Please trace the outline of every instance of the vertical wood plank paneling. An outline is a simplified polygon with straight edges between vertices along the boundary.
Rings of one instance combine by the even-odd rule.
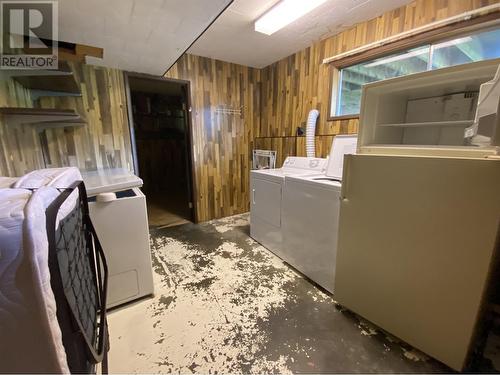
[[[72,128],[47,130],[51,159],[55,151],[64,149],[67,154],[67,158],[57,160],[56,166],[76,166],[85,170],[91,170],[109,168],[119,168],[132,169],[130,136],[128,124],[127,109],[123,72],[119,70],[76,63],[70,63],[82,93],[81,97],[43,97],[38,101],[41,108],[75,109],[86,122],[85,126]]]
[[[316,151],[316,157],[326,158],[329,154],[334,136],[328,135],[324,135],[315,137]],[[296,147],[297,152],[296,156],[306,156],[306,137],[302,136],[296,138],[296,142],[297,146]]]
[[[24,173],[30,170],[43,167],[44,163],[41,151],[39,139],[37,134],[30,125],[22,125],[14,126],[7,124],[0,114],[0,175],[9,176],[16,176]],[[8,77],[7,72],[0,72],[0,107],[25,107],[30,108],[34,106],[31,98],[30,91]]]
[[[38,101],[33,102],[29,91],[3,73],[0,80],[0,107],[34,107],[64,109],[74,109],[86,122],[85,126],[51,129],[47,129],[40,138],[40,128],[34,125],[11,126],[0,119],[0,175],[15,176],[21,175],[35,169],[47,167],[76,166],[84,170],[91,170],[116,167],[131,169],[132,161],[123,74],[120,70],[93,66],[80,63],[69,63],[81,92],[81,96],[40,97]],[[46,140],[47,160],[44,161],[40,139]]]
[[[320,111],[316,130],[317,138],[317,156],[325,157],[328,153],[324,148],[330,143],[333,135],[358,133],[358,119],[343,119],[328,121],[328,115],[331,90],[332,71],[330,66],[322,63],[323,59],[402,32],[474,9],[499,2],[497,0],[418,0],[385,13],[378,17],[356,25],[334,36],[317,42],[307,48],[268,66],[261,70],[262,90],[261,120],[255,130],[256,144],[262,144],[268,149],[273,149],[272,146],[280,147],[280,142],[267,139],[263,143],[258,137],[293,137],[298,126],[304,127],[309,111],[315,108]],[[297,136],[296,145],[297,155],[305,155],[305,139]],[[283,152],[277,149],[278,153]]]
[[[187,80],[191,82],[191,92],[194,169],[197,192],[197,220],[204,221],[247,211],[249,207],[249,172],[251,164],[251,152],[253,145],[254,131],[258,131],[260,118],[260,70],[193,55],[185,55],[167,72],[166,77]],[[217,108],[241,109],[241,115],[218,113]]]
[[[314,108],[320,111],[317,127],[317,156],[325,157],[328,153],[333,137],[338,134],[357,133],[358,119],[328,120],[332,72],[330,66],[321,63],[323,59],[413,28],[476,8],[494,3],[499,0],[417,0],[409,4],[357,25],[334,36],[314,43],[309,47],[260,70],[197,56],[184,55],[165,76],[191,81],[194,181],[197,193],[198,220],[203,221],[247,211],[249,204],[249,175],[252,148],[273,149],[278,153],[278,167],[288,155],[305,155],[305,137],[296,137],[297,126],[304,127],[309,111]],[[45,134],[51,165],[75,165],[85,169],[116,167],[131,168],[131,149],[122,71],[76,63],[71,65],[83,95],[78,98],[42,98],[39,104],[46,108],[74,108],[88,122],[86,127],[48,130]],[[32,126],[9,127],[0,120],[0,175],[19,175],[36,168],[44,167],[40,138]],[[0,106],[32,107],[29,91],[9,79],[0,79]],[[216,109],[221,106],[242,110],[241,116],[217,113]]]

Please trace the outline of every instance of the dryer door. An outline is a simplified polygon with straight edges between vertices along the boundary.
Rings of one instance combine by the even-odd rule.
[[[276,182],[271,181],[264,179],[252,178],[251,195],[251,216],[264,221],[276,227],[281,227],[281,184]]]

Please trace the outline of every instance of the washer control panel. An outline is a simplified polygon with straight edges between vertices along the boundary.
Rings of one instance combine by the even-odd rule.
[[[322,173],[326,167],[326,159],[320,158],[297,157],[293,157],[289,156],[291,157],[287,157],[283,164],[283,169],[294,170],[299,170],[315,172]]]

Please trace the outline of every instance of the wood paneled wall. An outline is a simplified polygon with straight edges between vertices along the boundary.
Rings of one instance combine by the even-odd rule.
[[[316,132],[320,143],[317,147],[318,156],[326,156],[323,143],[329,142],[332,136],[337,134],[356,133],[358,129],[358,119],[328,121],[328,117],[332,75],[332,67],[321,63],[323,59],[420,26],[490,4],[498,3],[498,0],[417,0],[407,5],[385,13],[378,17],[359,24],[337,35],[317,42],[307,48],[277,62],[261,70],[262,90],[262,105],[261,120],[255,132],[255,145],[263,145],[264,149],[281,146],[286,148],[278,150],[278,155],[285,155],[290,149],[288,145],[291,141],[287,138],[286,146],[278,137],[295,137],[297,126],[305,126],[309,111],[315,108],[320,111]],[[299,156],[305,153],[304,140],[297,138],[295,147]],[[274,139],[264,138],[259,137],[271,137]]]
[[[30,125],[10,126],[3,121],[0,114],[0,176],[14,176],[22,174],[26,171],[33,169],[43,164],[43,159],[37,134],[35,133]],[[25,88],[8,77],[6,72],[0,72],[0,107],[26,107],[30,108],[34,105],[31,99],[30,91]]]
[[[93,66],[75,62],[70,64],[77,83],[81,90],[81,96],[43,97],[33,103],[29,91],[4,74],[0,80],[0,107],[30,107],[37,106],[45,108],[74,109],[86,122],[84,126],[53,129],[45,130],[48,144],[48,160],[44,161],[38,127],[34,125],[11,126],[0,119],[1,150],[0,155],[0,175],[17,176],[38,168],[68,166],[76,166],[85,170],[91,170],[115,167],[132,168],[132,159],[123,74],[120,70]]]
[[[55,165],[76,166],[82,169],[89,170],[108,168],[118,168],[133,169],[126,98],[123,73],[119,70],[77,63],[71,63],[72,70],[82,93],[82,97],[46,97],[40,98],[40,107],[45,108],[74,109],[86,122],[86,126],[61,129],[47,129],[51,160],[55,160]]]
[[[289,155],[305,155],[305,137],[295,137],[297,127],[305,125],[309,111],[314,108],[320,111],[317,129],[317,156],[327,156],[334,135],[358,132],[358,119],[342,119],[328,121],[332,67],[321,63],[323,59],[377,40],[441,19],[497,2],[499,0],[417,0],[409,4],[357,25],[337,35],[317,42],[308,47],[261,70],[191,55],[184,55],[165,76],[191,81],[194,181],[197,206],[197,220],[202,221],[248,211],[249,205],[249,175],[252,148],[275,149],[278,153],[278,166]],[[44,98],[39,102],[43,107],[75,108],[89,124],[82,128],[49,130],[47,134],[52,165],[76,165],[85,169],[116,167],[132,168],[132,160],[122,71],[76,64],[73,68],[82,91],[82,98]],[[29,170],[44,166],[38,135],[31,125],[12,128],[0,121],[0,175],[20,175]],[[0,106],[32,106],[29,92],[11,80],[0,80]],[[241,109],[241,115],[221,112],[217,108]]]
[[[251,164],[251,151],[253,147],[254,130],[258,127],[260,116],[260,70],[243,66],[191,55],[185,55],[167,72],[166,77],[186,80],[190,81],[192,113],[193,153],[197,208],[197,220],[202,221],[248,211],[249,207],[249,172]],[[241,114],[229,114],[216,111],[220,108],[241,109]]]

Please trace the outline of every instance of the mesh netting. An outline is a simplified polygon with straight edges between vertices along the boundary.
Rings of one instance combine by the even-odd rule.
[[[90,341],[95,347],[97,343],[97,333],[99,322],[98,318],[99,306],[99,294],[96,281],[96,271],[93,265],[94,256],[93,243],[87,239],[88,229],[83,219],[83,203],[80,198],[75,207],[70,214],[60,221],[55,238],[56,242],[55,246],[64,290],[68,303],[76,313],[77,317],[81,323],[85,334]]]

